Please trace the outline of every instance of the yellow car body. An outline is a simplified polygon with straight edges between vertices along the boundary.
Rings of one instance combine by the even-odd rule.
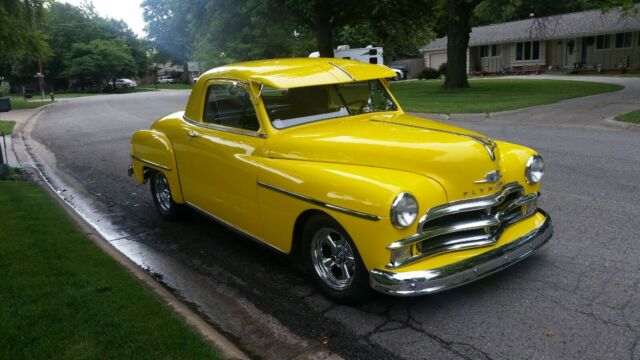
[[[527,163],[537,152],[522,146],[493,140],[471,131],[404,113],[398,104],[393,110],[338,117],[280,129],[272,125],[261,94],[263,88],[282,89],[378,80],[388,92],[386,79],[395,76],[394,72],[385,67],[338,59],[287,59],[250,62],[213,69],[201,76],[193,89],[186,109],[157,120],[150,129],[136,132],[131,141],[132,173],[139,184],[145,183],[148,170],[165,174],[173,201],[177,204],[186,204],[283,253],[296,253],[304,223],[312,214],[323,213],[336,220],[352,239],[369,274],[371,287],[388,294],[413,295],[441,291],[467,283],[504,268],[531,254],[552,236],[550,216],[536,206],[540,184],[528,181],[526,173]],[[248,91],[260,128],[249,130],[204,122],[203,117],[210,85],[230,82]],[[419,219],[410,226],[399,228],[392,223],[390,209],[397,195],[404,192],[412,194],[418,202]]]

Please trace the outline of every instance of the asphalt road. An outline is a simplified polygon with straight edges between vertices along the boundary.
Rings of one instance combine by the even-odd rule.
[[[97,207],[97,221],[112,223],[122,235],[110,240],[201,312],[215,326],[233,337],[237,343],[257,357],[272,359],[318,357],[316,352],[326,350],[351,359],[640,359],[640,132],[609,128],[581,128],[573,116],[571,127],[561,126],[561,120],[542,124],[487,120],[458,123],[499,139],[525,144],[541,151],[548,165],[540,205],[551,213],[556,227],[555,237],[539,253],[506,271],[467,286],[436,295],[405,299],[377,295],[358,308],[338,305],[326,300],[284,257],[256,244],[194,213],[180,223],[166,223],[156,213],[147,187],[138,187],[126,176],[131,132],[149,127],[156,117],[184,107],[189,92],[167,91],[116,96],[90,97],[63,102],[45,111],[38,120],[32,136],[55,154],[54,169],[69,176],[77,194],[83,194]]]

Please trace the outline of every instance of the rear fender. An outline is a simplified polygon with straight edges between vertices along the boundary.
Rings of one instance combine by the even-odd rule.
[[[137,183],[142,184],[146,182],[146,176],[149,171],[158,171],[164,174],[168,181],[171,192],[174,202],[183,204],[184,200],[181,190],[177,166],[172,145],[169,139],[164,133],[154,130],[141,130],[134,133],[132,137],[130,146],[131,150],[131,162],[134,176]]]

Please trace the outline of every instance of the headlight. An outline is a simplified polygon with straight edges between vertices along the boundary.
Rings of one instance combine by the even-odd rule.
[[[398,195],[393,202],[391,207],[390,216],[392,224],[399,229],[403,229],[413,224],[418,216],[418,212],[419,208],[416,200],[410,193],[404,192]]]
[[[543,158],[539,155],[533,155],[528,161],[526,166],[525,175],[527,183],[531,184],[535,184],[539,182],[543,176],[545,170],[545,166]]]

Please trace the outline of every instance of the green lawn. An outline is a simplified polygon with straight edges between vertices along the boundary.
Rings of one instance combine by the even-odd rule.
[[[150,293],[125,270],[82,234],[57,204],[34,182],[0,182],[0,294],[0,359],[217,359],[215,350]]]
[[[616,120],[625,122],[632,123],[640,124],[640,110],[635,111],[624,114],[619,115],[615,117]]]
[[[47,95],[44,102],[41,100],[40,96],[31,99],[25,102],[24,98],[20,94],[19,96],[11,95],[11,106],[12,110],[25,109],[31,109],[39,107],[51,103],[50,99]]]
[[[192,89],[192,85],[190,84],[176,83],[178,84],[158,84],[157,87],[159,89],[185,90],[188,89],[188,90]],[[138,87],[140,89],[154,89],[156,88],[154,84],[146,84]]]
[[[15,124],[15,122],[14,121],[4,120],[0,120],[0,134],[2,133],[7,134],[11,134],[13,128]]]
[[[411,81],[392,83],[392,91],[405,111],[431,113],[478,113],[502,111],[553,103],[561,100],[619,90],[624,87],[618,85],[590,82],[553,80],[505,79],[479,79],[470,81],[471,88],[460,90],[442,90],[442,81]]]
[[[59,93],[55,93],[55,99],[66,98],[85,97],[89,96],[102,95],[102,93],[87,93],[67,92],[63,92]]]

